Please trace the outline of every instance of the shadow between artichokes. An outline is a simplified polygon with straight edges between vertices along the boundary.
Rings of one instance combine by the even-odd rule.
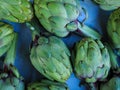
[[[28,84],[27,90],[69,90],[68,86],[66,85],[68,84],[63,83],[55,82],[47,80],[43,80],[40,82],[35,82]]]

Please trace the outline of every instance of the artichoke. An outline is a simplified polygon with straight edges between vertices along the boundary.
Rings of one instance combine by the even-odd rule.
[[[8,70],[8,68],[5,68],[4,72],[0,72],[0,90],[24,90],[24,85],[22,77],[19,75],[18,71],[15,67],[11,65]]]
[[[33,46],[31,50],[30,59],[33,65],[40,73],[46,77],[51,80],[55,80],[61,82],[65,82],[69,77],[72,71],[72,70],[69,58],[70,57],[70,53],[68,49],[61,39],[57,38],[58,37],[52,36],[48,37],[48,38],[42,36],[38,38],[37,43],[33,44]]]
[[[13,32],[13,27],[10,25],[6,23],[0,22],[0,56],[1,56],[6,52],[7,52],[10,47],[15,35],[14,30]]]
[[[113,49],[118,49],[119,51],[120,47],[120,8],[118,9],[117,9],[111,13],[111,14],[108,20],[107,29],[108,36],[111,42],[111,45]]]
[[[107,83],[100,85],[100,90],[120,90],[120,77],[114,77],[110,79]]]
[[[87,26],[80,23],[78,20],[79,15],[82,11],[86,11],[82,9],[79,4],[79,0],[34,0],[34,2],[35,14],[44,28],[48,31],[55,34],[56,35],[60,37],[64,37],[68,35],[70,31],[81,30],[79,31],[83,33],[82,34],[86,36],[95,38],[96,39],[101,38],[101,35],[100,35],[96,32]]]
[[[27,90],[69,90],[69,89],[66,84],[62,83],[55,82],[47,80],[43,80],[40,82],[30,83],[27,88]]]
[[[83,80],[88,83],[93,83],[97,81],[97,80],[101,80],[101,81],[105,79],[107,76],[111,66],[110,63],[110,59],[108,51],[106,47],[102,44],[100,40],[94,40],[91,38],[83,38],[81,41],[76,44],[75,49],[73,52],[74,52],[73,54],[74,58],[73,63],[74,61],[74,70],[77,77]]]
[[[33,14],[29,0],[0,0],[0,13],[1,11],[0,16],[0,20],[4,19],[2,20],[8,20],[14,22],[22,23],[28,21],[30,21],[33,15]]]
[[[3,66],[3,71],[0,71],[0,90],[24,90],[24,87],[23,78],[20,76],[18,71],[14,65],[16,53],[16,49],[17,37],[17,33],[14,33],[14,37],[13,40],[9,46],[11,47],[9,49],[6,53],[6,54]],[[4,36],[8,34],[9,35],[8,31],[6,31],[10,29],[5,29],[6,33],[5,31],[3,35]]]
[[[116,9],[120,7],[120,0],[92,0],[101,6],[99,7],[104,10],[108,10],[107,11]]]

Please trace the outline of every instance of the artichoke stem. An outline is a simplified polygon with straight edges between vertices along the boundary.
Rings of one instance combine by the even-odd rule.
[[[111,47],[106,43],[105,43],[109,52],[110,56],[111,67],[114,73],[119,73],[120,72],[119,67],[119,65],[117,61],[117,56],[113,51]]]
[[[81,37],[81,35],[86,37],[90,37],[94,39],[101,39],[102,37],[98,32],[91,28],[86,25],[82,25],[84,24],[79,22],[78,24],[78,28],[77,31],[79,32],[77,32]]]
[[[16,55],[16,49],[17,37],[17,33],[15,33],[14,36],[13,42],[12,42],[10,47],[6,55],[4,62],[5,66],[14,65],[14,63]]]
[[[91,83],[89,84],[90,90],[97,90],[95,84],[94,83]]]

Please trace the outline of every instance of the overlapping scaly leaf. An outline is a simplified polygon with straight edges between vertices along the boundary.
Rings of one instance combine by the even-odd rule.
[[[112,10],[116,9],[120,7],[120,0],[92,0],[101,6],[99,7],[104,10]]]
[[[110,40],[110,44],[111,44],[113,49],[118,49],[119,52],[120,50],[119,51],[120,47],[120,8],[118,9],[117,9],[111,13],[111,14],[108,20],[107,29],[108,36]]]
[[[1,19],[8,20],[13,22],[17,22],[22,23],[26,21],[30,21],[33,15],[33,14],[29,0],[0,0],[0,21]]]
[[[7,51],[9,48],[14,38],[14,34],[15,34],[13,30],[13,27],[10,25],[6,23],[0,22],[0,56],[2,56],[6,51],[7,53]]]

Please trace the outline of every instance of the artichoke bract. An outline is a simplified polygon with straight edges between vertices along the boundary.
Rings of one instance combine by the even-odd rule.
[[[62,83],[55,82],[47,80],[43,80],[40,82],[36,82],[28,84],[27,90],[69,90],[68,86],[66,84]]]
[[[94,40],[91,38],[83,38],[81,41],[76,44],[75,49],[73,52],[74,52],[74,56],[73,54],[74,58],[73,62],[74,64],[74,70],[77,77],[83,80],[88,83],[93,83],[97,81],[97,80],[101,80],[101,81],[105,79],[107,76],[111,66],[110,63],[110,59],[108,51],[106,47],[102,44],[100,40]]]
[[[14,65],[16,54],[16,49],[17,37],[17,33],[15,33],[14,36],[13,42],[12,40],[9,50],[6,52],[6,54],[3,66],[3,70],[1,71],[0,72],[0,90],[24,90],[24,86],[23,79],[20,75],[17,69]],[[7,35],[7,32],[6,33]]]
[[[114,49],[118,49],[119,51],[120,47],[120,8],[118,9],[117,9],[111,13],[111,14],[108,20],[107,29],[108,36],[111,42],[112,48]]]
[[[9,49],[12,42],[14,38],[15,34],[13,30],[13,27],[10,25],[6,23],[0,22],[0,56],[1,56],[9,50],[7,49]]]
[[[101,85],[100,86],[100,90],[120,90],[120,77],[114,77],[112,78],[107,82]]]
[[[33,46],[31,50],[30,58],[33,65],[40,73],[46,77],[51,80],[55,80],[60,82],[64,82],[68,79],[71,74],[72,70],[70,62],[70,53],[68,49],[62,40],[56,37],[52,36],[51,36],[47,38],[42,36],[40,37],[39,38],[37,42],[39,43],[37,45],[33,45]]]
[[[14,66],[10,66],[8,70],[8,68],[4,68],[6,69],[2,72],[0,72],[0,90],[24,90],[24,85],[22,77],[19,75],[18,71]]]
[[[101,6],[100,7],[100,8],[107,11],[116,9],[120,7],[120,0],[92,0]]]
[[[96,32],[85,25],[81,24],[78,20],[78,18],[81,12],[86,10],[82,10],[81,6],[80,8],[79,0],[34,0],[34,2],[35,14],[44,28],[48,31],[60,37],[64,37],[68,35],[70,32],[71,31],[79,30],[82,34],[83,35],[95,38],[101,38],[101,36]],[[85,20],[84,18],[83,22]]]
[[[32,9],[30,4],[29,0],[0,0],[0,13],[1,11],[0,16],[0,20],[8,20],[14,22],[23,23],[27,21],[30,21],[33,15]]]

